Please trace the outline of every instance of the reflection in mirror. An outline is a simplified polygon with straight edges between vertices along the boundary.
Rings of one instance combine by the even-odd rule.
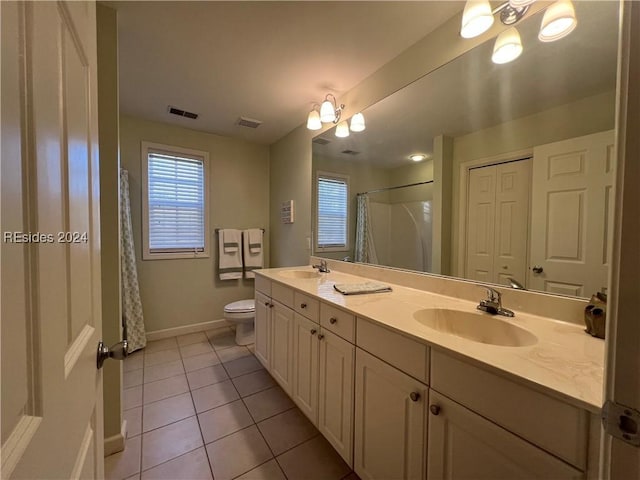
[[[490,40],[366,109],[367,130],[339,139],[331,129],[313,139],[313,184],[314,254],[452,276],[585,298],[606,287],[612,223],[614,153],[613,146],[617,52],[618,11],[616,2],[576,2],[577,27],[568,37],[546,44],[536,39],[543,12],[526,17],[517,25],[525,50],[514,62],[498,65],[491,62],[494,40]],[[319,208],[318,173],[341,176],[348,188],[343,213]],[[317,241],[326,224],[338,225],[344,239],[340,245],[325,245]]]

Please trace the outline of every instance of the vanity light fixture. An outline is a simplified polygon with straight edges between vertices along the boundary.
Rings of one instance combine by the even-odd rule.
[[[340,119],[342,109],[346,107],[342,104],[338,105],[335,96],[331,94],[327,94],[325,98],[320,107],[320,120],[324,123],[338,123]]]
[[[494,21],[493,12],[488,0],[468,0],[465,5],[463,13],[460,35],[464,38],[473,38],[487,31],[492,25]]]
[[[521,55],[523,48],[519,34],[516,28],[512,27],[499,35],[496,40],[493,51],[492,58],[493,63],[500,64],[511,62]]]
[[[318,130],[322,128],[322,124],[319,111],[317,109],[318,105],[317,103],[313,105],[313,109],[309,112],[307,122],[307,128],[310,130]]]
[[[350,130],[354,132],[359,132],[364,131],[366,127],[365,125],[365,121],[364,117],[362,113],[357,113],[351,118],[350,125]]]
[[[573,5],[570,0],[559,0],[546,9],[540,28],[538,39],[543,42],[550,42],[558,40],[570,34],[577,27],[577,21]]]
[[[346,106],[343,104],[338,104],[335,96],[331,94],[327,94],[321,105],[314,103],[311,111],[309,112],[306,125],[308,130],[317,130],[321,129],[323,123],[332,123],[337,124],[335,135],[340,138],[349,137],[349,131],[358,132],[364,131],[366,127],[363,113],[358,112],[351,118],[350,125],[346,121],[340,121],[342,111]]]
[[[336,127],[335,136],[340,138],[344,138],[349,136],[350,132],[349,131],[349,127],[347,121],[343,121],[339,123],[338,123]]]

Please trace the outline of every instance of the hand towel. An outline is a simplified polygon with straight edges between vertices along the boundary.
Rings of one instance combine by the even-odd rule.
[[[364,294],[388,292],[392,291],[391,287],[387,285],[381,283],[375,282],[362,282],[364,283],[342,284],[334,284],[334,289],[344,295]]]
[[[225,253],[232,253],[237,252],[241,249],[239,248],[240,244],[241,232],[235,229],[224,229],[220,230],[223,234],[223,244]]]
[[[237,238],[236,246],[239,242],[241,233],[239,230],[221,229],[219,232],[219,262],[218,264],[219,276],[221,280],[233,280],[242,278],[242,265],[241,250],[236,247],[234,251],[227,252],[225,248],[225,243],[228,239]]]
[[[263,233],[261,229],[251,229],[243,231],[244,268],[244,272],[245,278],[255,278],[254,270],[263,268],[263,252],[262,248],[263,240]]]

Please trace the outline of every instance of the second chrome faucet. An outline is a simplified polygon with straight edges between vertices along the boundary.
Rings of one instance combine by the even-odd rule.
[[[500,315],[508,317],[513,317],[515,316],[514,312],[508,309],[502,307],[501,298],[501,293],[497,291],[490,287],[483,286],[487,292],[487,299],[481,300],[476,309],[484,311],[493,315]]]

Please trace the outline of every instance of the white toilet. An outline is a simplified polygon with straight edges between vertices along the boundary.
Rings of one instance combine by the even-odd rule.
[[[255,299],[245,299],[227,304],[224,308],[224,318],[228,321],[232,322],[236,324],[236,343],[239,345],[246,345],[254,343],[254,329],[255,303]]]

